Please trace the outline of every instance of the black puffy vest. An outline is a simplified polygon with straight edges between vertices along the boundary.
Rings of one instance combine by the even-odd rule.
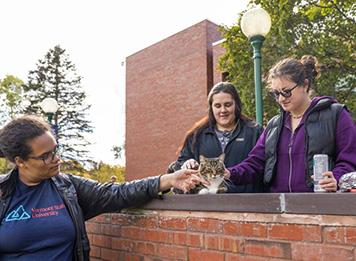
[[[326,99],[322,99],[310,110],[304,123],[305,137],[305,158],[307,169],[305,170],[306,176],[306,185],[311,188],[313,183],[311,177],[313,174],[313,154],[327,154],[329,157],[329,165],[332,170],[335,160],[336,125],[338,116],[341,111],[344,107],[344,105],[338,104],[328,98]],[[266,128],[265,155],[265,167],[263,180],[265,184],[270,185],[276,173],[277,151],[277,147],[284,120],[284,115],[283,113],[272,118],[269,122]]]

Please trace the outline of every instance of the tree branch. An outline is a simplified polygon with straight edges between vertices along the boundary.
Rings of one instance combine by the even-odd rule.
[[[323,6],[316,3],[318,2],[312,2],[311,4],[317,7],[324,8],[331,8],[329,7],[334,6],[337,11],[345,18],[348,20],[349,20],[354,23],[356,23],[356,21],[350,17],[349,17],[338,7],[336,3],[331,2],[331,6]]]

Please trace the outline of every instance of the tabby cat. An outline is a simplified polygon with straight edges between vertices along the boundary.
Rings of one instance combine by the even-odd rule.
[[[223,193],[227,191],[224,181],[224,173],[225,169],[224,160],[225,154],[221,154],[218,158],[207,158],[202,155],[200,157],[199,174],[211,184],[208,186],[200,185],[195,188],[196,193],[201,194],[210,194]]]

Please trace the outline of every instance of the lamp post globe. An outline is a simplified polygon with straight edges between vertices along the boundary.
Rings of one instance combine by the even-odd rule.
[[[41,109],[46,113],[50,113],[55,114],[59,107],[57,101],[53,98],[45,98],[40,104]]]
[[[42,109],[47,116],[49,124],[50,124],[57,138],[58,134],[57,126],[56,123],[52,124],[53,115],[56,113],[59,107],[58,103],[57,102],[54,98],[45,98],[40,104],[41,109]]]
[[[241,20],[241,29],[243,33],[246,37],[250,38],[257,35],[263,36],[267,35],[271,27],[271,19],[268,13],[263,8],[259,7],[254,7],[246,12],[243,16]]]
[[[271,19],[269,15],[263,8],[259,7],[254,7],[246,12],[241,19],[241,29],[243,33],[249,40],[253,48],[254,70],[255,93],[256,115],[256,120],[258,124],[263,125],[263,115],[262,92],[261,69],[261,49],[263,42],[271,27]]]
[[[58,105],[57,101],[53,98],[45,98],[40,104],[41,109],[44,111],[48,118],[49,123],[51,123],[53,116],[57,111],[59,106]]]

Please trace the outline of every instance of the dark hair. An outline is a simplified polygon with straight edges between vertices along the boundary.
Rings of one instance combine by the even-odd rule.
[[[293,58],[287,58],[280,61],[275,64],[269,71],[267,81],[270,86],[272,79],[283,77],[288,77],[292,81],[298,84],[303,84],[306,79],[308,80],[308,87],[307,91],[314,87],[315,80],[319,74],[319,68],[317,58],[313,56],[309,55],[304,55],[300,60]]]
[[[204,117],[195,123],[190,130],[188,130],[185,136],[183,144],[178,149],[177,153],[181,152],[180,151],[187,142],[190,137],[193,136],[192,151],[194,151],[194,149],[197,137],[199,136],[202,130],[208,126],[213,126],[216,124],[216,120],[214,116],[212,106],[213,100],[213,96],[221,92],[225,93],[230,94],[235,102],[235,117],[236,123],[238,119],[246,120],[250,120],[248,117],[242,114],[242,103],[239,95],[235,87],[232,83],[226,82],[220,82],[213,86],[208,95],[208,100],[207,98],[208,106],[208,115]]]
[[[211,90],[208,95],[208,106],[209,104],[208,110],[208,114],[209,122],[211,126],[216,124],[216,120],[213,114],[212,106],[213,100],[213,96],[221,92],[230,94],[235,102],[235,113],[236,121],[241,118],[247,118],[246,116],[242,115],[242,105],[240,97],[235,87],[232,83],[226,82],[221,82],[217,84],[216,84]]]
[[[9,161],[14,163],[17,156],[21,157],[21,158],[26,160],[28,156],[32,151],[31,147],[27,145],[27,142],[32,139],[42,135],[46,132],[51,130],[49,124],[43,119],[38,116],[32,115],[26,115],[11,121],[3,127],[0,131],[0,157],[6,157]]]

